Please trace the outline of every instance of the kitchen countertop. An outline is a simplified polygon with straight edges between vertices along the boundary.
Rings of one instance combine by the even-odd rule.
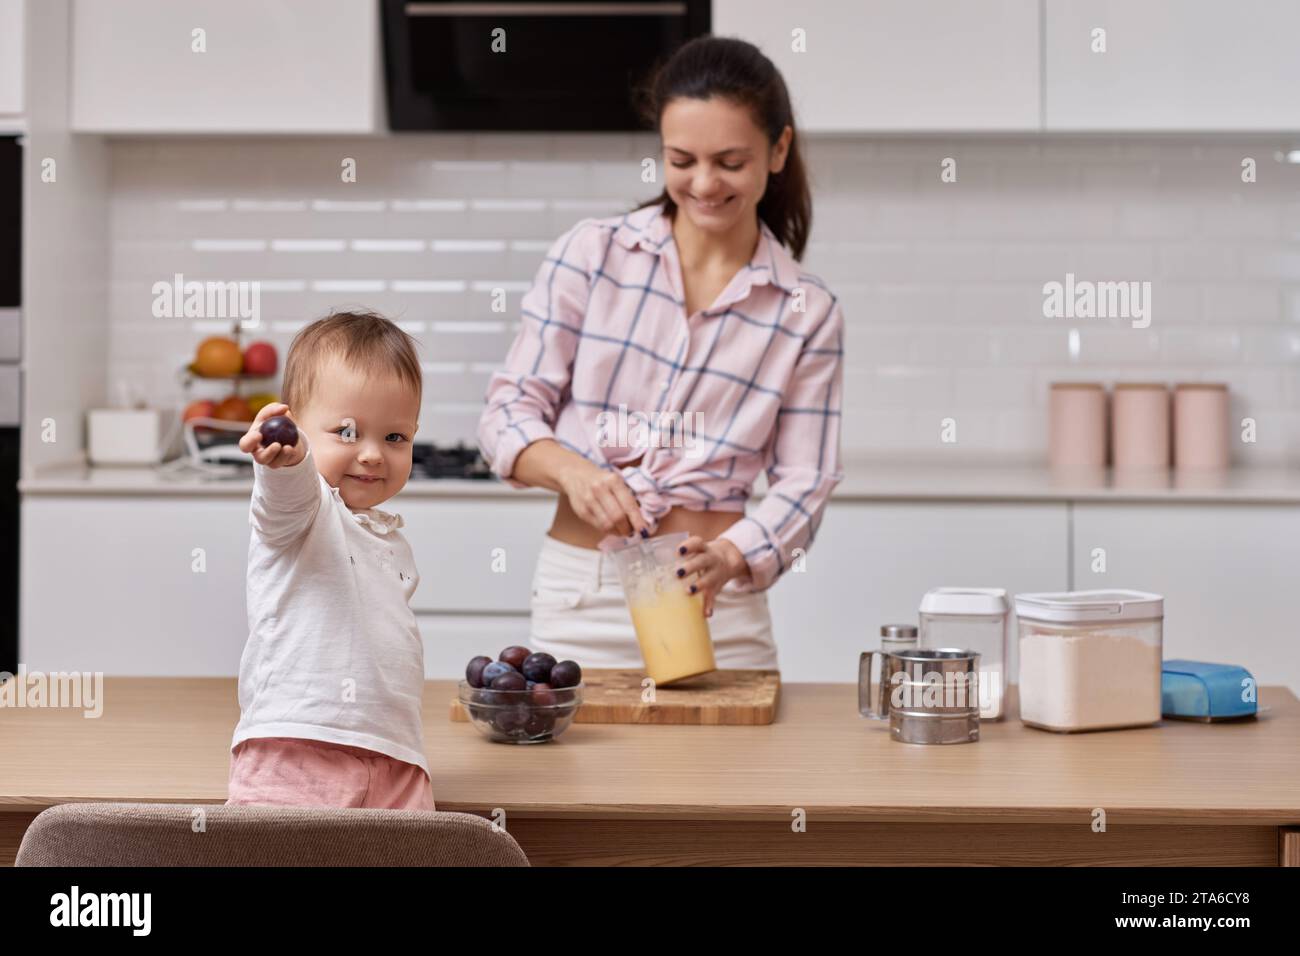
[[[837,500],[1134,501],[1175,502],[1300,503],[1300,467],[1237,468],[1215,473],[1180,473],[1165,471],[1150,475],[1127,475],[1110,471],[1061,474],[1039,465],[1006,466],[868,461],[845,459],[845,478],[831,496]],[[20,493],[33,496],[70,495],[248,497],[252,473],[216,479],[192,473],[167,472],[145,467],[89,467],[83,464],[52,467],[19,482]],[[399,498],[476,498],[519,495],[541,498],[552,497],[554,493],[542,488],[515,489],[498,480],[414,479],[401,491]],[[760,478],[754,497],[762,497],[764,481]]]
[[[1258,719],[1216,724],[1168,721],[1152,727],[1079,734],[1055,734],[1022,726],[1010,694],[1010,719],[982,724],[978,743],[928,747],[895,743],[885,724],[857,717],[855,684],[784,684],[774,724],[763,726],[690,726],[576,723],[555,742],[529,748],[489,743],[471,725],[447,719],[454,681],[429,681],[423,697],[424,729],[437,809],[489,815],[503,809],[507,828],[535,862],[914,862],[964,861],[1278,864],[1280,847],[1296,853],[1300,821],[1300,702],[1284,687],[1262,687]],[[0,708],[0,864],[9,859],[31,818],[44,807],[71,801],[223,802],[227,792],[230,736],[239,715],[234,678],[109,678],[104,681],[102,717],[86,720],[79,710]],[[1097,831],[1098,811],[1104,811],[1105,831]],[[806,833],[791,828],[802,817]]]

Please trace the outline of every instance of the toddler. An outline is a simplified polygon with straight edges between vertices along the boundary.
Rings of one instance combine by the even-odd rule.
[[[423,645],[409,602],[419,582],[411,550],[401,531],[402,517],[376,507],[398,493],[409,478],[422,391],[422,375],[413,340],[391,322],[373,313],[336,313],[305,328],[295,337],[285,361],[282,403],[265,406],[238,444],[255,458],[247,580],[248,640],[241,659],[238,693],[242,716],[233,734],[228,803],[420,809],[435,809],[422,735]],[[298,428],[296,445],[262,444],[261,424],[277,414],[289,417]]]

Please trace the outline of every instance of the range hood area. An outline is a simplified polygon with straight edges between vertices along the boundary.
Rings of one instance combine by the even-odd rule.
[[[709,0],[631,0],[508,2],[493,0],[383,0],[384,70],[389,126],[394,131],[629,131],[644,128],[632,94],[655,66],[685,41],[709,32],[711,7]]]

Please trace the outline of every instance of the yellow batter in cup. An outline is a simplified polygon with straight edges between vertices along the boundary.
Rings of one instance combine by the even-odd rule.
[[[660,686],[717,669],[707,620],[704,615],[702,594],[689,594],[689,582],[675,575],[678,548],[689,537],[685,531],[634,543],[609,553],[615,562],[625,593],[647,674]]]

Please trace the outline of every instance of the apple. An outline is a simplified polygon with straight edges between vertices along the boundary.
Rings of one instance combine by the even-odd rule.
[[[278,366],[278,357],[276,349],[271,343],[264,341],[252,342],[245,350],[243,357],[243,370],[245,374],[270,376],[275,374]]]

